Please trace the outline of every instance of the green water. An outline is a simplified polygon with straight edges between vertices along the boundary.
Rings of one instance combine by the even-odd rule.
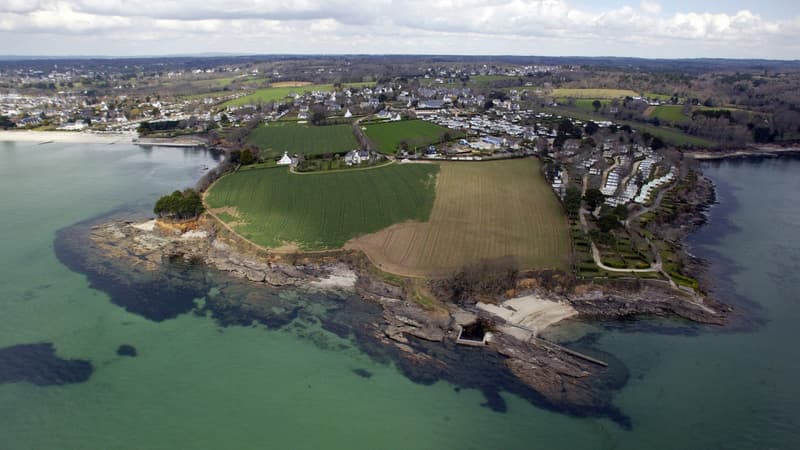
[[[53,342],[60,357],[92,360],[94,371],[85,383],[43,387],[21,382],[0,385],[0,447],[14,449],[205,448],[481,449],[632,448],[793,448],[798,442],[798,391],[793,382],[798,370],[795,326],[800,310],[796,297],[800,281],[785,273],[798,269],[800,249],[800,206],[788,193],[800,191],[795,178],[800,162],[708,168],[716,180],[727,180],[727,194],[739,202],[735,208],[714,211],[708,238],[698,237],[698,251],[715,250],[731,259],[753,261],[732,276],[732,290],[761,305],[769,322],[752,332],[734,333],[704,328],[699,336],[610,331],[594,326],[565,325],[560,333],[600,332],[597,346],[616,355],[630,368],[631,380],[614,401],[632,419],[633,429],[625,430],[605,419],[578,419],[536,408],[524,400],[505,394],[509,412],[497,413],[481,406],[485,398],[476,390],[456,390],[446,382],[425,386],[411,383],[391,365],[375,363],[348,341],[319,329],[314,340],[298,335],[288,327],[274,332],[261,327],[219,327],[212,319],[188,314],[156,324],[112,304],[106,295],[89,287],[86,278],[63,267],[54,256],[53,241],[56,230],[121,207],[146,211],[159,194],[191,185],[213,161],[208,154],[191,150],[124,146],[0,143],[0,283],[0,348],[22,343]],[[758,189],[776,189],[785,196],[763,203],[756,189],[742,189],[753,179]],[[714,214],[739,224],[741,230],[715,229]],[[116,355],[119,344],[135,345],[139,356],[132,358]],[[374,374],[369,379],[355,375],[353,369],[364,369]]]

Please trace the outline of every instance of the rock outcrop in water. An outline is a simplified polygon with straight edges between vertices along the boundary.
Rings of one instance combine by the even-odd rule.
[[[487,398],[486,406],[501,412],[506,408],[499,391],[513,392],[541,406],[578,415],[605,415],[626,426],[628,420],[610,404],[612,392],[625,381],[626,371],[607,354],[610,365],[538,338],[538,332],[476,308],[444,302],[433,307],[413,301],[407,286],[394,284],[376,275],[361,254],[347,253],[320,255],[277,255],[260,252],[219,231],[211,220],[180,224],[113,222],[96,225],[84,224],[60,232],[56,244],[57,254],[69,267],[87,274],[93,286],[109,292],[115,304],[154,320],[165,320],[190,311],[213,316],[221,325],[250,325],[257,322],[271,328],[300,327],[303,321],[319,322],[325,330],[354,341],[364,352],[379,360],[392,361],[412,380],[427,384],[443,379],[462,387],[479,389]],[[702,322],[720,323],[725,315],[686,296],[656,286],[586,285],[550,291],[536,288],[520,293],[574,308],[581,317],[624,318],[642,314],[675,315]],[[484,343],[464,341],[472,346],[459,345],[461,328],[478,320],[494,325]],[[286,288],[303,291],[310,300],[287,301],[282,295]],[[311,312],[322,307],[323,315]],[[327,294],[314,296],[323,289]]]
[[[0,384],[5,383],[28,382],[39,386],[54,385],[60,385],[86,382],[93,372],[93,367],[90,361],[74,359],[62,359],[56,355],[55,348],[52,343],[37,343],[35,344],[22,344],[0,349]]]

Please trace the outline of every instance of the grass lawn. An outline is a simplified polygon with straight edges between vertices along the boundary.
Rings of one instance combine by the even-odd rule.
[[[660,105],[648,110],[649,118],[658,118],[661,122],[678,123],[690,122],[690,118],[683,114],[683,105]]]
[[[594,99],[588,98],[586,99],[575,99],[574,102],[575,107],[579,109],[591,112],[595,111],[593,103],[596,100],[600,101],[602,107],[608,105],[612,102],[606,99]],[[569,100],[568,98],[556,98],[557,103],[562,104],[568,104]]]
[[[662,126],[658,127],[650,125],[646,125],[633,122],[622,122],[627,124],[641,132],[648,132],[654,136],[660,137],[663,140],[674,145],[683,146],[688,145],[702,147],[714,147],[716,144],[710,140],[688,135],[679,130]]]
[[[428,220],[434,200],[436,175],[440,169],[436,164],[394,164],[376,169],[307,174],[292,174],[285,168],[242,171],[221,178],[209,191],[206,198],[207,205],[217,214],[226,213],[225,219],[238,233],[260,245],[273,248],[289,246],[301,250],[317,250],[339,248],[352,238],[377,231],[395,224],[413,220],[423,222]]]
[[[464,132],[449,129],[432,123],[420,120],[407,120],[409,121],[388,122],[369,125],[365,125],[367,137],[377,146],[378,151],[385,154],[394,154],[399,147],[401,142],[405,140],[412,151],[416,147],[423,147],[437,143],[442,139],[445,133],[449,132],[452,138],[464,137]]]
[[[339,125],[317,126],[302,124],[298,124],[294,122],[286,122],[282,123],[269,123],[269,125],[261,125],[252,132],[248,138],[248,142],[258,146],[262,151],[262,157],[277,157],[282,155],[285,151],[291,154],[298,154],[313,155],[331,153],[339,153],[348,151],[358,147],[358,143],[353,135],[351,125]]]
[[[639,95],[637,92],[625,89],[598,89],[590,88],[586,89],[576,88],[557,88],[553,90],[553,96],[558,98],[595,99],[606,99],[623,98],[627,96],[635,97]]]
[[[331,92],[334,90],[333,84],[316,84],[299,87],[294,87],[288,86],[259,89],[250,94],[227,102],[222,105],[223,107],[234,106],[254,105],[260,103],[267,103],[284,100],[292,93],[302,94],[306,92],[318,91]],[[373,86],[374,82],[363,82],[361,83],[349,83],[341,85],[344,87],[356,87]]]
[[[364,251],[381,270],[408,276],[442,276],[473,262],[483,259],[515,258],[523,268],[568,268],[571,250],[568,224],[556,197],[539,172],[540,162],[534,158],[474,163],[442,163],[436,186],[436,197],[429,221],[425,223],[402,223],[352,241],[348,246]]]
[[[671,100],[673,96],[671,95],[665,94],[661,94],[649,92],[646,92],[643,96],[649,99],[653,99],[658,100],[662,102]]]

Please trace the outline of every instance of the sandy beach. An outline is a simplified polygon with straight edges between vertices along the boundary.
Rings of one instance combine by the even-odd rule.
[[[48,143],[54,142],[63,143],[108,144],[131,144],[136,137],[136,133],[124,133],[106,134],[79,132],[59,131],[27,131],[29,130],[18,131],[0,130],[0,142],[5,141]]]
[[[525,341],[533,336],[537,336],[548,327],[560,321],[576,315],[577,311],[569,305],[544,299],[534,295],[524,296],[507,300],[498,305],[482,303],[477,304],[478,308],[504,319],[508,323],[522,328],[504,325],[498,327],[502,331],[515,336]]]

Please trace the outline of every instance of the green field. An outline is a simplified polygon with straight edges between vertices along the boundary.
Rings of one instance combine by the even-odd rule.
[[[208,92],[202,93],[183,96],[181,98],[188,100],[194,100],[207,98],[211,98],[234,95],[237,91],[214,91],[212,92]]]
[[[260,245],[273,248],[284,247],[301,250],[317,250],[338,248],[354,237],[375,232],[394,224],[409,221],[428,221],[435,197],[435,181],[439,166],[431,164],[393,165],[375,169],[311,174],[293,174],[283,168],[244,171],[225,176],[210,189],[206,198],[207,205],[217,214],[226,213],[226,221],[241,235]]]
[[[292,93],[302,94],[306,92],[318,91],[331,92],[335,89],[333,84],[315,84],[299,87],[275,87],[259,89],[250,94],[227,102],[222,105],[222,107],[252,105],[262,103],[267,103],[284,100]],[[344,87],[358,87],[373,86],[374,82],[363,82],[361,83],[349,83],[341,85]]]
[[[655,93],[650,92],[646,92],[644,95],[645,98],[658,100],[662,102],[669,101],[671,100],[673,96],[672,95]]]
[[[474,76],[470,76],[469,83],[474,84],[480,86],[487,86],[493,82],[500,81],[507,81],[509,80],[518,81],[519,77],[514,76],[498,75],[478,75]]]
[[[623,98],[627,96],[635,97],[639,95],[637,92],[625,89],[620,89],[572,88],[557,88],[553,90],[552,96],[559,98],[594,99],[606,99]]]
[[[681,130],[664,126],[657,127],[655,126],[632,121],[616,120],[615,123],[622,125],[628,125],[640,132],[647,132],[655,136],[659,137],[666,142],[678,146],[685,146],[712,147],[717,144],[709,140],[685,134]],[[573,108],[557,107],[559,108],[543,108],[542,111],[557,115],[561,115],[586,121],[590,120],[595,121],[611,120],[611,119],[595,113]]]
[[[265,158],[277,157],[286,152],[293,154],[315,155],[330,153],[342,153],[359,147],[358,143],[353,135],[351,125],[343,125],[315,126],[290,122],[272,122],[267,125],[261,125],[252,132],[248,138],[248,142],[258,146],[262,151],[261,155]]]
[[[594,112],[594,108],[593,103],[596,100],[600,101],[602,107],[611,104],[611,101],[606,99],[591,99],[593,98],[582,99],[574,99],[574,104],[576,108],[590,112]],[[558,104],[567,105],[569,104],[569,98],[557,98],[556,101]]]
[[[440,142],[448,131],[452,139],[463,137],[465,133],[453,130],[428,122],[420,120],[407,120],[409,121],[391,122],[366,125],[366,135],[377,147],[380,152],[386,154],[394,154],[400,146],[402,141],[406,141],[413,152],[415,147],[420,148]]]
[[[647,132],[654,136],[661,138],[665,142],[680,146],[714,147],[716,144],[709,140],[698,137],[688,135],[677,129],[661,126],[658,127],[650,125],[646,125],[634,122],[622,122],[628,124],[632,127],[640,132]]]
[[[240,91],[244,88],[252,87],[265,82],[261,79],[247,75],[237,75],[239,76],[206,79],[192,80],[185,82],[181,82],[180,80],[164,83],[165,86],[178,85],[184,85],[191,86],[193,94],[179,96],[189,100],[232,95]]]
[[[652,110],[648,109],[649,114],[647,118],[658,118],[660,121],[679,124],[690,121],[690,118],[683,114],[683,105],[661,105],[659,106],[652,107]]]

